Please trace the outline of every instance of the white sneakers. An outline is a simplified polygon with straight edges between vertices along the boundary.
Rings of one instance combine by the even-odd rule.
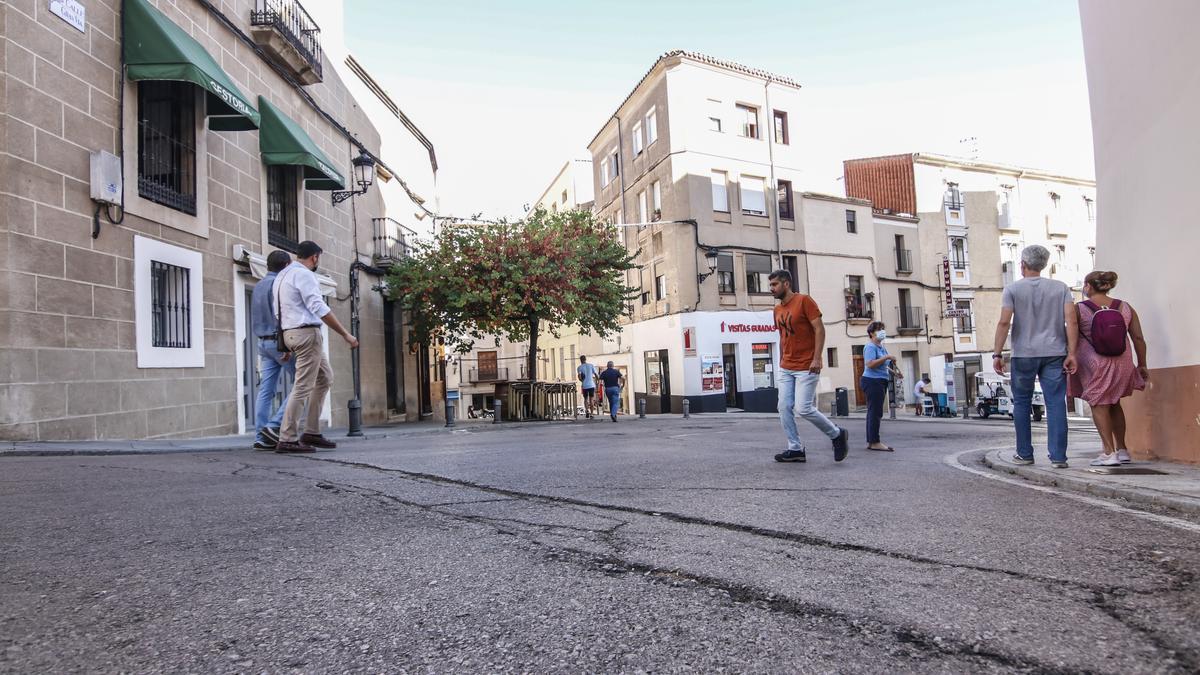
[[[1101,454],[1090,462],[1090,466],[1119,466],[1121,463],[1116,453],[1108,454]]]
[[[1121,464],[1127,464],[1132,462],[1131,457],[1127,449],[1118,449],[1116,453],[1117,458]]]

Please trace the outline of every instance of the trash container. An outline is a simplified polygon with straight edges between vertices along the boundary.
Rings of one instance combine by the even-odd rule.
[[[835,389],[836,410],[836,415],[842,417],[848,416],[849,412],[848,390],[844,387],[839,387]]]

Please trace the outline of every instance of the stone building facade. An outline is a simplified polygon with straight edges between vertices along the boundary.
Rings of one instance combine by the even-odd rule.
[[[0,6],[0,260],[0,440],[39,440],[187,437],[238,433],[252,427],[256,342],[248,330],[248,296],[270,250],[310,238],[322,245],[321,284],[338,319],[350,326],[350,264],[375,262],[373,226],[386,215],[377,187],[335,204],[330,191],[359,188],[352,159],[366,152],[385,175],[400,170],[379,156],[379,134],[332,68],[322,68],[318,29],[301,31],[291,24],[299,3],[287,2],[290,14],[262,14],[262,3],[243,1],[99,0],[87,3],[85,23],[77,28],[48,10],[50,3],[14,0]],[[384,317],[395,317],[366,276],[360,284],[363,415],[368,423],[417,417],[418,356],[403,344],[403,330],[384,330]],[[332,425],[346,424],[346,403],[353,395],[349,349],[335,336],[326,342],[336,378],[324,415]],[[99,150],[120,158],[124,193],[108,208],[92,200],[90,156]],[[281,132],[291,147],[264,147]]]

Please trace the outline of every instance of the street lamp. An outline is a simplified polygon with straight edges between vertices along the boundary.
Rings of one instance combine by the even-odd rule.
[[[705,252],[705,258],[708,264],[708,272],[704,273],[698,273],[697,276],[698,283],[703,283],[704,280],[716,272],[720,250],[714,247],[708,247]]]
[[[335,191],[331,192],[333,204],[337,204],[353,196],[366,193],[373,181],[376,161],[363,149],[359,156],[352,159],[354,179],[360,189],[356,190]]]

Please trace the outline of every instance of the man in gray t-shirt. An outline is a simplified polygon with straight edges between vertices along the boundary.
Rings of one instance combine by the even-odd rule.
[[[1055,468],[1067,468],[1066,373],[1075,373],[1075,355],[1078,336],[1078,318],[1069,287],[1063,282],[1039,276],[1049,260],[1049,252],[1045,247],[1034,245],[1023,250],[1021,258],[1022,278],[1009,285],[1003,292],[1003,310],[996,330],[993,366],[997,374],[1005,375],[1003,352],[1011,328],[1013,415],[1017,445],[1013,463],[1030,464],[1034,463],[1031,433],[1031,403],[1036,380],[1041,382],[1045,401],[1050,461]]]

